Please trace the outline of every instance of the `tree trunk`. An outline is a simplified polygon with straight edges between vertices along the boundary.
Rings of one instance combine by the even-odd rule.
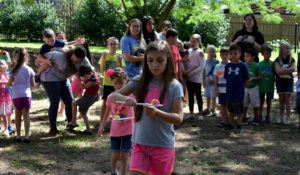
[[[171,14],[171,12],[174,7],[176,3],[176,0],[171,0],[168,4],[168,5],[161,16],[159,20],[158,26],[157,30],[158,28],[158,31],[160,31],[162,26],[163,21],[168,20]]]

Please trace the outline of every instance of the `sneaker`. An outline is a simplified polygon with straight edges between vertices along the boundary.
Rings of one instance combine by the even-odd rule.
[[[199,115],[198,118],[198,120],[204,120],[204,117],[201,115]]]
[[[10,135],[9,136],[9,132],[10,131],[6,130],[3,132],[4,136],[9,137]]]
[[[209,109],[205,109],[202,113],[203,115],[207,115],[211,113],[210,112]]]
[[[266,120],[265,118],[266,124],[270,124],[271,122],[270,117],[268,116],[266,116]]]
[[[211,110],[211,117],[216,117],[217,116],[217,112],[216,114],[215,110]]]
[[[284,122],[284,118],[283,117],[279,117],[276,119],[276,123],[279,124],[283,123]]]
[[[237,133],[241,133],[243,130],[241,125],[237,125],[235,131],[233,132]]]
[[[194,115],[193,114],[189,114],[185,116],[184,119],[185,120],[194,118]]]
[[[224,130],[229,131],[231,131],[235,128],[230,124],[228,124],[228,125],[224,127]]]
[[[291,123],[290,118],[285,118],[283,122],[285,125],[290,125]]]
[[[111,175],[118,175],[118,172],[117,171],[114,173],[111,172]]]
[[[244,125],[248,125],[248,118],[243,118],[242,123]]]
[[[16,131],[14,129],[12,126],[8,126],[8,131],[12,133]]]
[[[261,122],[262,121],[257,118],[254,118],[253,121],[252,125],[255,126],[259,126]]]

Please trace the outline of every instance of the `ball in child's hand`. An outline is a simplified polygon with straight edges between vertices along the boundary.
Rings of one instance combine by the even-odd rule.
[[[115,116],[115,120],[120,120],[120,116]]]
[[[160,101],[156,99],[152,99],[151,104],[154,105],[159,105],[160,103]]]

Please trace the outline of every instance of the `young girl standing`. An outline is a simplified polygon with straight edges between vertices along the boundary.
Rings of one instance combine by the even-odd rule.
[[[6,137],[9,137],[8,123],[8,119],[7,117],[12,114],[11,101],[11,99],[8,88],[5,84],[8,80],[8,77],[6,73],[8,66],[4,60],[0,60],[0,83],[1,81],[0,88],[0,122],[2,117],[4,125],[4,132],[3,132]]]
[[[116,167],[117,161],[120,157],[122,168],[121,174],[124,175],[126,174],[127,164],[128,158],[128,154],[131,148],[132,143],[131,140],[131,136],[133,131],[134,123],[134,109],[131,105],[130,107],[123,104],[119,104],[111,103],[110,99],[111,95],[109,95],[106,102],[107,106],[104,119],[100,125],[98,133],[99,136],[102,136],[102,133],[112,113],[113,113],[113,119],[111,123],[110,135],[111,139],[111,152],[112,150],[111,159],[112,175],[117,175]],[[109,69],[107,72],[107,77],[110,78],[116,90],[120,90],[127,83],[128,79],[127,73],[121,69],[117,68],[118,69]],[[118,115],[121,120],[116,120]],[[135,98],[131,93],[130,97]]]
[[[183,93],[181,84],[177,81],[171,52],[170,48],[166,42],[161,40],[150,43],[145,54],[142,74],[136,77],[120,90],[112,94],[110,100],[114,103],[117,101],[125,101],[127,106],[136,106],[135,121],[134,131],[132,136],[133,146],[130,165],[131,174],[151,174],[160,175],[171,174],[173,170],[173,166],[175,158],[174,139],[175,135],[174,130],[174,124],[177,125],[181,124],[183,117]],[[154,99],[158,99],[163,106],[158,108],[153,106],[146,105],[146,106],[137,105],[137,102],[142,103],[150,103]],[[135,95],[137,100],[127,96],[132,93]]]
[[[196,95],[196,99],[197,99],[199,113],[198,118],[198,120],[203,120],[202,110],[203,106],[202,96],[201,93],[202,73],[205,67],[205,63],[206,63],[204,56],[204,54],[202,50],[201,37],[199,34],[193,34],[190,39],[190,45],[191,49],[189,49],[190,58],[188,62],[187,63],[187,67],[188,69],[192,67],[197,66],[197,68],[190,72],[187,77],[186,83],[188,91],[189,97],[189,107],[190,113],[191,114],[186,117],[187,118],[193,117],[194,113],[194,95]]]
[[[293,57],[292,59],[291,49],[291,45],[287,42],[285,42],[280,45],[280,48],[279,55],[276,59],[274,63],[276,75],[276,84],[277,92],[279,96],[280,113],[280,117],[278,117],[276,122],[279,124],[282,123],[289,125],[291,121],[290,122],[291,104],[291,96],[293,92],[293,76],[292,74],[295,70],[295,61]],[[284,112],[286,112],[286,116],[284,119]]]
[[[21,141],[21,117],[23,114],[25,133],[24,142],[30,142],[29,137],[30,122],[29,115],[29,109],[31,105],[31,92],[30,87],[34,87],[35,86],[34,75],[34,71],[30,67],[26,65],[26,62],[28,58],[28,55],[26,49],[22,48],[18,48],[14,51],[13,56],[13,60],[16,64],[13,68],[11,72],[11,75],[8,82],[7,83],[8,86],[12,86],[12,97],[14,105],[16,109],[15,116],[16,129],[17,133],[16,139],[17,141]]]

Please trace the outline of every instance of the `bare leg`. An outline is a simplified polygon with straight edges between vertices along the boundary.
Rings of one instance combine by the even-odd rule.
[[[242,125],[243,115],[244,114],[241,114],[237,115],[237,125]]]
[[[280,113],[280,117],[283,117],[284,111],[284,103],[285,99],[284,96],[285,98],[284,94],[279,94],[279,105]]]
[[[266,116],[270,117],[270,113],[272,105],[272,101],[273,100],[269,99],[267,101],[267,112]]]
[[[21,110],[16,110],[15,113],[15,118],[16,130],[17,134],[16,138],[20,138],[21,136],[21,118],[22,114]]]
[[[29,111],[29,109],[24,108],[22,109],[22,113],[24,120],[25,135],[25,139],[29,139],[30,124]]]
[[[8,130],[8,121],[7,116],[2,116],[4,125],[4,131]]]
[[[7,115],[7,125],[10,126],[11,126],[11,114],[9,115]]]
[[[86,127],[86,131],[91,132],[89,121],[87,115],[85,115],[81,113],[80,114],[82,117],[85,123]]]
[[[104,98],[102,101],[101,112],[100,110],[100,115],[99,128],[101,124],[104,117],[105,112],[106,108],[106,101]]]
[[[72,119],[70,123],[71,124],[76,124],[77,122],[76,123],[77,111],[77,105],[76,101],[73,101],[72,104]]]
[[[258,111],[260,117],[261,115],[262,117],[262,113],[264,104],[265,98],[260,98],[260,102],[259,113]]]
[[[229,124],[233,126],[234,126],[234,113],[233,112],[229,112]]]
[[[39,69],[37,73],[36,72],[36,76],[40,76],[42,72],[43,72],[49,67],[51,67],[47,64],[42,64]]]
[[[61,100],[60,104],[60,108],[58,113],[60,114],[58,115],[63,115],[65,109],[65,105],[63,101]]]
[[[244,119],[246,119],[248,108],[249,107],[244,107],[243,115],[242,115]]]
[[[286,109],[286,114],[288,119],[290,119],[291,109],[291,94],[286,93],[285,95],[284,93],[285,97],[285,101],[286,107],[285,105]]]
[[[209,97],[205,98],[207,99],[207,109],[210,110],[210,106],[211,98],[207,98]]]
[[[112,173],[116,173],[117,169],[116,170],[117,162],[120,156],[120,152],[112,152],[111,155],[111,163]]]
[[[126,175],[127,166],[128,158],[128,152],[126,152],[122,151],[120,157],[121,155],[121,164],[122,170],[121,171],[121,175]]]
[[[254,107],[253,109],[254,117],[258,119],[258,115],[259,107]]]
[[[222,120],[222,123],[227,123],[228,121],[227,122],[228,118],[228,115],[227,108],[225,104],[221,104],[220,109],[221,116]]]
[[[216,102],[216,98],[211,98],[211,109],[214,110],[215,110]]]

